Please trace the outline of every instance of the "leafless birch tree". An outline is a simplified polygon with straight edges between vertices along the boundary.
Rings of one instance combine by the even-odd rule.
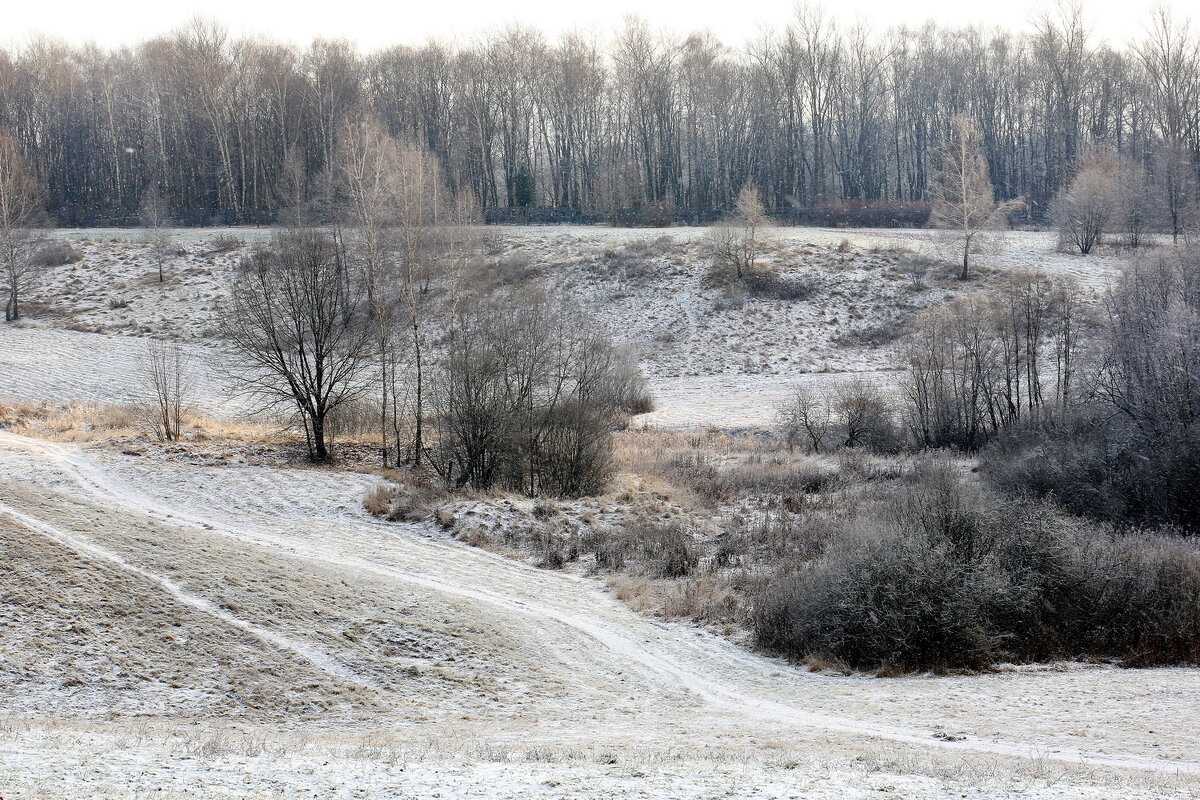
[[[739,192],[732,212],[707,232],[705,244],[715,270],[727,274],[731,271],[739,281],[754,268],[761,251],[761,232],[770,222],[762,203],[757,187],[747,182]]]
[[[347,126],[342,132],[337,162],[339,187],[345,203],[342,215],[349,226],[348,234],[365,296],[368,323],[373,333],[376,366],[378,370],[379,425],[383,466],[389,466],[392,461],[392,444],[398,442],[404,399],[400,379],[405,339],[400,324],[403,310],[398,272],[400,207],[404,174],[401,147],[375,120],[363,118]]]
[[[1077,248],[1081,254],[1087,255],[1103,240],[1103,236],[1119,211],[1118,196],[1118,165],[1112,154],[1094,149],[1082,159],[1074,179],[1055,199],[1052,214],[1063,242]]]
[[[139,216],[157,268],[158,283],[165,283],[165,266],[177,248],[166,225],[169,211],[163,198],[157,187],[152,184],[142,194]]]
[[[954,233],[961,255],[960,280],[969,277],[971,253],[983,232],[1004,229],[1008,215],[1023,206],[1023,200],[1018,199],[997,203],[980,140],[979,131],[967,117],[957,115],[952,122],[950,135],[940,149],[941,165],[929,189],[932,210],[930,224]]]
[[[34,266],[31,258],[38,243],[34,235],[34,229],[43,219],[43,209],[40,189],[15,137],[8,130],[0,129],[0,260],[3,266],[6,286],[5,322],[11,322],[20,318],[20,295],[32,276]]]

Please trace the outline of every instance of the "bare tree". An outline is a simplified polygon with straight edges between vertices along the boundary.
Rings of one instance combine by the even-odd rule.
[[[1174,241],[1178,241],[1196,199],[1196,176],[1195,151],[1200,124],[1194,110],[1200,100],[1200,41],[1191,28],[1190,20],[1177,21],[1167,5],[1153,8],[1147,37],[1134,47],[1155,102],[1149,105],[1162,140],[1155,155],[1155,181],[1159,189]]]
[[[468,297],[460,306],[435,393],[439,446],[430,462],[452,486],[486,489],[498,486],[530,494],[579,495],[602,489],[611,471],[611,438],[631,413],[643,410],[647,401],[637,364],[614,346],[605,333],[583,317],[579,309],[538,292],[523,291],[519,298],[510,292],[488,298]]]
[[[401,440],[411,434],[411,459],[419,467],[425,455],[426,375],[429,357],[426,324],[431,318],[453,318],[465,267],[478,245],[472,227],[478,220],[473,196],[468,190],[453,194],[447,186],[440,161],[426,148],[401,142],[387,133],[378,122],[364,117],[343,129],[338,152],[335,219],[348,223],[347,240],[365,295],[365,316],[373,332],[379,392],[379,414],[384,464],[402,461]],[[450,308],[441,307],[444,298]]]
[[[312,211],[309,193],[309,175],[298,147],[288,147],[279,169],[279,174],[274,187],[273,196],[273,205],[279,209],[279,219],[281,223],[300,227],[311,224]]]
[[[412,377],[413,462],[415,467],[420,467],[425,448],[424,427],[427,354],[425,323],[432,312],[431,285],[439,269],[438,228],[446,219],[448,207],[452,207],[452,196],[446,185],[441,165],[436,157],[425,148],[413,145],[401,147],[399,155],[399,192],[397,196],[397,241],[399,260],[398,282],[411,349]]]
[[[357,259],[366,301],[368,317],[374,336],[376,366],[379,372],[379,423],[383,467],[391,465],[390,442],[394,438],[398,445],[402,395],[399,379],[403,356],[400,345],[405,342],[400,323],[402,309],[398,286],[398,228],[404,173],[400,145],[375,121],[363,117],[343,129],[337,154],[338,184],[345,206],[341,214],[350,225],[350,242]]]
[[[294,408],[304,428],[310,456],[319,463],[330,460],[328,418],[341,407],[368,392],[368,372],[373,340],[371,326],[364,324],[365,302],[358,284],[347,279],[347,265],[333,236],[311,229],[294,229],[277,234],[270,244],[256,247],[238,268],[231,287],[231,302],[222,315],[224,332],[240,359],[233,376],[244,391],[267,407],[284,406]]]
[[[804,441],[811,452],[820,453],[827,437],[832,420],[828,399],[815,392],[809,387],[800,385],[795,387],[792,391],[777,407],[777,419],[790,451],[800,441]]]
[[[748,182],[742,188],[737,197],[733,211],[710,229],[706,236],[706,248],[716,270],[726,273],[732,271],[737,279],[741,279],[754,268],[761,249],[760,232],[770,221],[766,214],[756,186]]]
[[[178,342],[169,343],[150,338],[147,342],[144,360],[141,366],[141,378],[146,398],[144,405],[146,420],[154,434],[163,440],[172,442],[180,440],[183,419],[191,389],[191,375],[184,352]]]
[[[837,385],[833,391],[831,408],[844,436],[843,446],[850,448],[858,447],[885,448],[891,445],[896,438],[891,409],[884,394],[877,384],[865,378],[852,378]]]
[[[1005,285],[989,296],[969,296],[921,315],[907,349],[908,370],[900,387],[908,400],[909,423],[913,436],[921,446],[978,449],[1001,430],[1027,420],[1043,419],[1048,411],[1063,410],[1069,401],[1078,347],[1079,308],[1078,291],[1071,282],[1034,275],[1010,275]]]
[[[28,284],[34,267],[32,257],[37,244],[33,231],[43,218],[43,209],[40,189],[21,151],[20,142],[6,129],[0,128],[0,256],[6,280],[5,322],[11,322],[20,318],[20,293]]]
[[[1132,247],[1139,247],[1144,243],[1146,235],[1155,227],[1156,207],[1144,167],[1138,161],[1128,158],[1120,158],[1115,183],[1114,217],[1125,237],[1125,243]]]
[[[996,200],[978,130],[968,118],[960,115],[952,119],[950,136],[943,142],[940,152],[941,165],[929,189],[931,212],[930,224],[953,232],[958,242],[962,266],[959,279],[967,279],[970,271],[970,256],[983,232],[1004,229],[1008,215],[1025,205],[1021,198],[1000,203]]]
[[[171,236],[166,224],[170,211],[156,185],[152,184],[142,193],[139,216],[156,265],[159,283],[165,282],[165,266],[178,248]]]
[[[1166,141],[1157,150],[1153,161],[1154,173],[1154,182],[1159,191],[1157,206],[1162,210],[1170,229],[1173,241],[1177,243],[1184,234],[1195,227],[1200,216],[1200,206],[1197,201],[1198,182],[1196,166],[1184,145],[1178,142]]]
[[[1118,209],[1118,164],[1110,153],[1100,150],[1091,150],[1081,161],[1074,179],[1055,199],[1052,209],[1052,215],[1063,242],[1072,245],[1085,255],[1101,242],[1105,231],[1113,221]]]

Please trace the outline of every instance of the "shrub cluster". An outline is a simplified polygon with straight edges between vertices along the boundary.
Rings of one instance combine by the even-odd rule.
[[[595,259],[587,264],[587,268],[598,276],[635,285],[643,285],[658,275],[656,260],[668,256],[678,249],[678,243],[670,236],[664,235],[657,237],[636,239],[622,245],[607,248]]]
[[[405,483],[388,483],[379,485],[369,491],[363,500],[363,508],[372,515],[392,521],[415,522],[425,519],[437,503],[444,495],[436,486],[422,480],[415,474]]]
[[[612,433],[626,424],[630,415],[653,407],[638,366],[627,353],[615,347],[605,332],[587,321],[578,309],[552,298],[526,293],[521,298],[506,294],[493,299],[467,301],[460,305],[456,335],[450,343],[436,385],[436,428],[439,442],[429,461],[449,486],[484,490],[499,488],[534,495],[580,496],[602,490],[611,475]]]
[[[906,433],[898,423],[896,410],[879,384],[863,378],[853,378],[836,383],[825,392],[817,392],[810,386],[798,385],[776,406],[776,427],[790,450],[798,446],[813,453],[840,448],[861,448],[880,453],[898,453],[909,444]]]
[[[843,347],[859,347],[878,348],[896,341],[906,333],[906,322],[902,319],[892,317],[876,322],[869,322],[852,328],[845,332],[834,337],[832,342]]]
[[[233,252],[243,247],[245,244],[244,240],[236,235],[227,233],[223,233],[212,237],[209,241],[209,252],[216,254]]]
[[[887,508],[844,529],[818,560],[772,579],[755,600],[754,627],[759,645],[795,657],[834,657],[858,669],[944,670],[981,668],[996,662],[1091,658],[1117,659],[1128,666],[1200,662],[1200,551],[1189,542],[1160,535],[1090,528],[1043,503],[1028,500],[996,501],[981,492],[964,488],[948,468],[926,467],[915,471],[910,484]]]
[[[40,267],[56,267],[78,262],[84,258],[82,254],[73,247],[71,243],[65,240],[57,239],[46,242],[33,253],[32,260],[34,265]]]
[[[1097,355],[1087,377],[1087,392],[1055,414],[1010,430],[984,454],[985,473],[1005,491],[1051,497],[1071,511],[1096,518],[1141,524],[1177,526],[1191,532],[1200,531],[1200,376],[1200,248],[1192,246],[1164,252],[1134,265],[1123,277],[1109,298],[1111,313],[1095,344]]]
[[[808,301],[820,290],[820,283],[814,278],[806,276],[802,277],[784,277],[775,271],[765,270],[751,270],[743,276],[743,284],[746,292],[749,296],[760,299],[768,299],[792,302]]]

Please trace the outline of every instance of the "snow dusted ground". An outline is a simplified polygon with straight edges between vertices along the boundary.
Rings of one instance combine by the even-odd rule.
[[[687,429],[699,425],[764,426],[774,416],[774,404],[796,382],[828,383],[855,376],[892,381],[903,340],[869,343],[873,328],[893,321],[899,330],[921,310],[966,292],[985,289],[1010,272],[1040,272],[1072,278],[1096,299],[1125,263],[1122,255],[1108,251],[1084,257],[1057,252],[1054,233],[1008,232],[976,259],[982,276],[966,283],[956,282],[943,245],[928,231],[775,228],[762,263],[784,279],[807,281],[815,288],[808,299],[739,298],[704,282],[703,228],[628,229],[582,226],[550,227],[501,227],[486,228],[496,279],[530,270],[578,299],[642,360],[659,406],[643,422]],[[219,237],[236,236],[248,244],[271,235],[270,228],[178,230],[172,236],[185,252],[167,264],[167,281],[159,285],[151,251],[139,231],[104,229],[56,231],[82,252],[82,261],[45,270],[29,299],[33,304],[27,327],[0,329],[0,382],[5,396],[27,400],[129,401],[137,388],[128,378],[144,347],[136,338],[149,335],[182,339],[197,369],[198,410],[217,415],[241,412],[219,376],[220,355],[213,352],[216,311],[234,264],[246,250],[212,251]],[[934,264],[914,280],[912,263]]]
[[[0,329],[0,380],[7,384],[0,396],[17,400],[63,402],[124,404],[137,401],[145,393],[139,376],[146,358],[148,343],[146,338],[108,334],[88,333],[49,327],[8,327]],[[190,402],[197,412],[218,416],[238,414],[244,407],[232,393],[221,373],[221,351],[216,347],[198,342],[185,341],[180,343],[191,377]]]
[[[816,674],[750,652],[711,632],[637,615],[590,578],[537,569],[450,540],[428,527],[376,521],[359,507],[372,476],[311,469],[200,466],[48,443],[0,433],[0,798],[82,797],[807,798],[1151,798],[1200,796],[1200,748],[1195,725],[1200,669],[1131,670],[1075,664],[1005,669],[986,675],[876,679]],[[704,283],[699,229],[633,230],[578,228],[491,228],[497,275],[527,263],[597,313],[644,361],[659,407],[640,422],[671,427],[769,424],[776,400],[798,381],[825,384],[858,374],[893,381],[898,343],[845,343],[846,334],[926,308],[1021,270],[1066,275],[1099,294],[1123,264],[1118,254],[1077,257],[1055,252],[1052,234],[1009,233],[1004,249],[980,258],[985,275],[963,285],[932,269],[917,289],[906,264],[936,254],[939,244],[923,231],[777,230],[768,263],[785,278],[815,281],[806,300],[736,299]],[[59,231],[83,252],[83,261],[47,271],[35,293],[28,325],[0,327],[0,394],[26,401],[122,403],[137,399],[134,375],[149,336],[179,338],[196,375],[195,406],[216,417],[245,411],[222,380],[213,313],[239,252],[213,253],[214,230],[177,232],[184,250],[161,285],[136,231]],[[239,229],[232,233],[250,242],[271,232]]]
[[[425,527],[377,522],[357,506],[372,479],[351,473],[258,467],[214,468],[157,462],[0,434],[0,546],[21,580],[5,586],[0,692],[9,721],[0,723],[0,784],[5,796],[256,796],[405,797],[907,797],[1188,797],[1200,790],[1194,722],[1200,671],[1181,669],[1119,671],[1101,666],[1066,665],[961,677],[881,679],[811,674],[691,627],[638,616],[589,579],[531,567],[456,543]]]
[[[941,761],[882,748],[864,749],[853,755],[815,757],[801,747],[786,744],[765,757],[702,751],[609,749],[574,750],[549,744],[514,748],[487,742],[408,742],[385,733],[326,735],[212,726],[167,729],[136,724],[113,724],[105,733],[72,725],[12,725],[0,735],[0,784],[15,797],[91,797],[220,798],[287,797],[421,799],[429,798],[494,800],[586,798],[742,798],[758,800],[862,800],[870,798],[1005,800],[1016,797],[1064,800],[1189,797],[1187,780],[1163,777],[1149,787],[1103,775],[1110,783],[1088,785],[1077,779],[1080,774],[1095,782],[1099,773],[1036,763],[1025,765],[1014,782],[1006,783],[990,763],[963,758]],[[124,783],[102,783],[104,774],[120,776]]]
[[[872,329],[893,320],[901,329],[924,309],[974,291],[986,290],[1011,273],[1040,273],[1074,280],[1091,300],[1098,300],[1126,262],[1119,253],[1106,252],[1085,258],[1057,251],[1056,233],[1017,231],[996,236],[975,262],[980,275],[964,283],[956,280],[955,256],[935,234],[920,230],[864,230],[777,228],[769,234],[762,264],[785,279],[809,281],[816,289],[810,298],[796,301],[762,298],[730,299],[726,289],[705,285],[704,228],[677,228],[651,231],[585,227],[504,228],[507,255],[524,254],[598,313],[618,340],[626,342],[641,358],[658,401],[658,411],[643,419],[649,424],[682,428],[710,425],[759,428],[772,422],[775,403],[796,383],[828,384],[857,377],[889,383],[899,362],[903,339],[869,344],[854,341],[871,337]],[[925,270],[915,281],[911,270],[925,264]]]
[[[68,241],[81,257],[78,262],[42,269],[26,299],[34,305],[32,316],[55,326],[90,332],[108,332],[129,335],[153,335],[165,338],[205,339],[214,336],[217,304],[225,295],[231,270],[246,250],[246,244],[266,238],[272,232],[265,228],[239,229],[181,229],[169,231],[170,240],[181,252],[169,256],[164,263],[164,281],[160,284],[154,250],[142,231],[117,229],[56,230],[53,236]],[[243,245],[229,249],[219,246],[222,238],[240,241]]]
[[[135,377],[145,358],[147,344],[144,338],[46,328],[0,328],[0,379],[5,387],[0,396],[16,400],[122,404],[136,402],[144,391]],[[796,383],[829,386],[845,378],[860,375],[883,381],[896,380],[894,371],[862,371],[749,376],[739,375],[650,376],[658,410],[637,418],[637,423],[675,428],[702,426],[764,427],[771,424],[777,404]],[[246,407],[232,392],[221,371],[219,350],[201,342],[181,342],[192,376],[192,405],[197,412],[216,417],[234,416]]]
[[[765,429],[774,425],[778,406],[797,385],[810,386],[819,391],[829,389],[843,380],[861,378],[886,385],[896,381],[897,372],[890,370],[857,370],[786,375],[755,376],[713,375],[652,378],[650,382],[656,402],[656,411],[635,418],[635,424],[678,429],[701,427],[715,427],[737,429]]]

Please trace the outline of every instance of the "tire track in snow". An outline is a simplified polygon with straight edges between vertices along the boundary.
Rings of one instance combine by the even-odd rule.
[[[110,507],[115,503],[169,524],[186,524],[244,543],[277,550],[294,557],[352,569],[482,603],[538,623],[550,620],[614,654],[620,667],[634,666],[650,681],[687,690],[709,706],[735,715],[787,726],[890,741],[939,751],[984,753],[993,755],[1165,773],[1200,774],[1200,762],[1117,755],[1060,747],[1051,750],[1031,744],[974,740],[950,742],[935,739],[927,732],[819,713],[746,692],[721,679],[722,666],[729,672],[778,670],[778,665],[767,658],[736,649],[731,643],[678,640],[665,625],[653,646],[629,629],[619,629],[616,619],[605,622],[601,616],[571,613],[548,602],[516,598],[482,588],[480,584],[458,583],[405,571],[329,548],[314,546],[289,537],[258,531],[235,530],[205,517],[175,509],[109,478],[90,459],[59,446],[0,431],[0,442],[44,457],[63,467],[79,485]],[[588,592],[583,579],[549,573],[507,558],[456,543],[422,539],[397,532],[395,524],[355,521],[387,536],[462,559],[464,552],[549,583],[556,581]],[[592,589],[604,609],[618,604]]]
[[[265,644],[299,657],[321,671],[344,681],[372,688],[379,688],[320,649],[266,629],[238,617],[200,596],[187,591],[176,581],[129,562],[120,555],[81,536],[69,533],[16,509],[0,500],[0,513],[25,528],[34,532],[75,553],[102,561],[157,586],[178,602],[243,632]]]

